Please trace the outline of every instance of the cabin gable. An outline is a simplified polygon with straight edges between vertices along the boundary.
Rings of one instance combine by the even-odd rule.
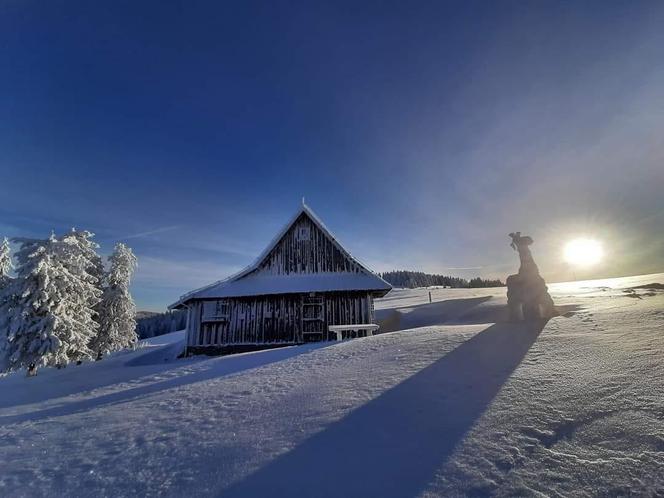
[[[255,261],[237,274],[186,294],[169,308],[173,309],[185,306],[194,299],[208,299],[283,294],[307,294],[313,292],[357,291],[370,292],[375,296],[383,296],[391,289],[390,285],[348,253],[314,213],[305,204]]]
[[[281,275],[341,272],[352,273],[364,272],[364,270],[349,254],[342,250],[340,245],[316,224],[304,210],[291,225],[265,257],[258,263],[256,268],[250,275]]]

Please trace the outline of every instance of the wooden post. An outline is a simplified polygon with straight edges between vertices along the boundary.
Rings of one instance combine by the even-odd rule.
[[[429,291],[429,303],[433,302],[432,301],[431,291]]]

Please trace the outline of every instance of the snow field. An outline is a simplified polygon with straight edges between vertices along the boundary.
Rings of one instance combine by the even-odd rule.
[[[405,330],[351,341],[286,348],[220,358],[176,359],[183,333],[152,339],[137,351],[116,353],[104,361],[41,371],[35,379],[12,374],[0,380],[0,495],[13,496],[261,496],[541,496],[658,495],[664,492],[664,292],[638,289],[636,298],[623,291],[629,287],[664,280],[664,274],[598,282],[550,285],[553,297],[566,314],[537,327],[504,323],[504,289],[434,290],[428,305],[428,290],[396,291],[375,307]]]

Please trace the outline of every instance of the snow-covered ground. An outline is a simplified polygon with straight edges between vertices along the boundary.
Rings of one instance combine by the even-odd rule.
[[[505,322],[505,289],[433,289],[431,305],[427,289],[396,290],[376,304],[378,318],[391,333],[350,341],[279,349],[220,358],[175,359],[182,346],[182,331],[150,340],[136,351],[118,353],[103,361],[60,370],[43,369],[35,379],[16,374],[0,378],[0,496],[345,496],[579,496],[664,495],[664,291],[644,289],[624,292],[630,287],[664,281],[664,273],[639,277],[551,285],[552,295],[565,314],[537,327]]]

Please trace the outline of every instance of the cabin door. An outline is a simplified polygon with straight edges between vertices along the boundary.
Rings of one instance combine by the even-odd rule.
[[[318,341],[326,339],[327,334],[325,328],[325,322],[324,309],[325,307],[324,296],[311,294],[302,297],[302,333],[304,342]]]

